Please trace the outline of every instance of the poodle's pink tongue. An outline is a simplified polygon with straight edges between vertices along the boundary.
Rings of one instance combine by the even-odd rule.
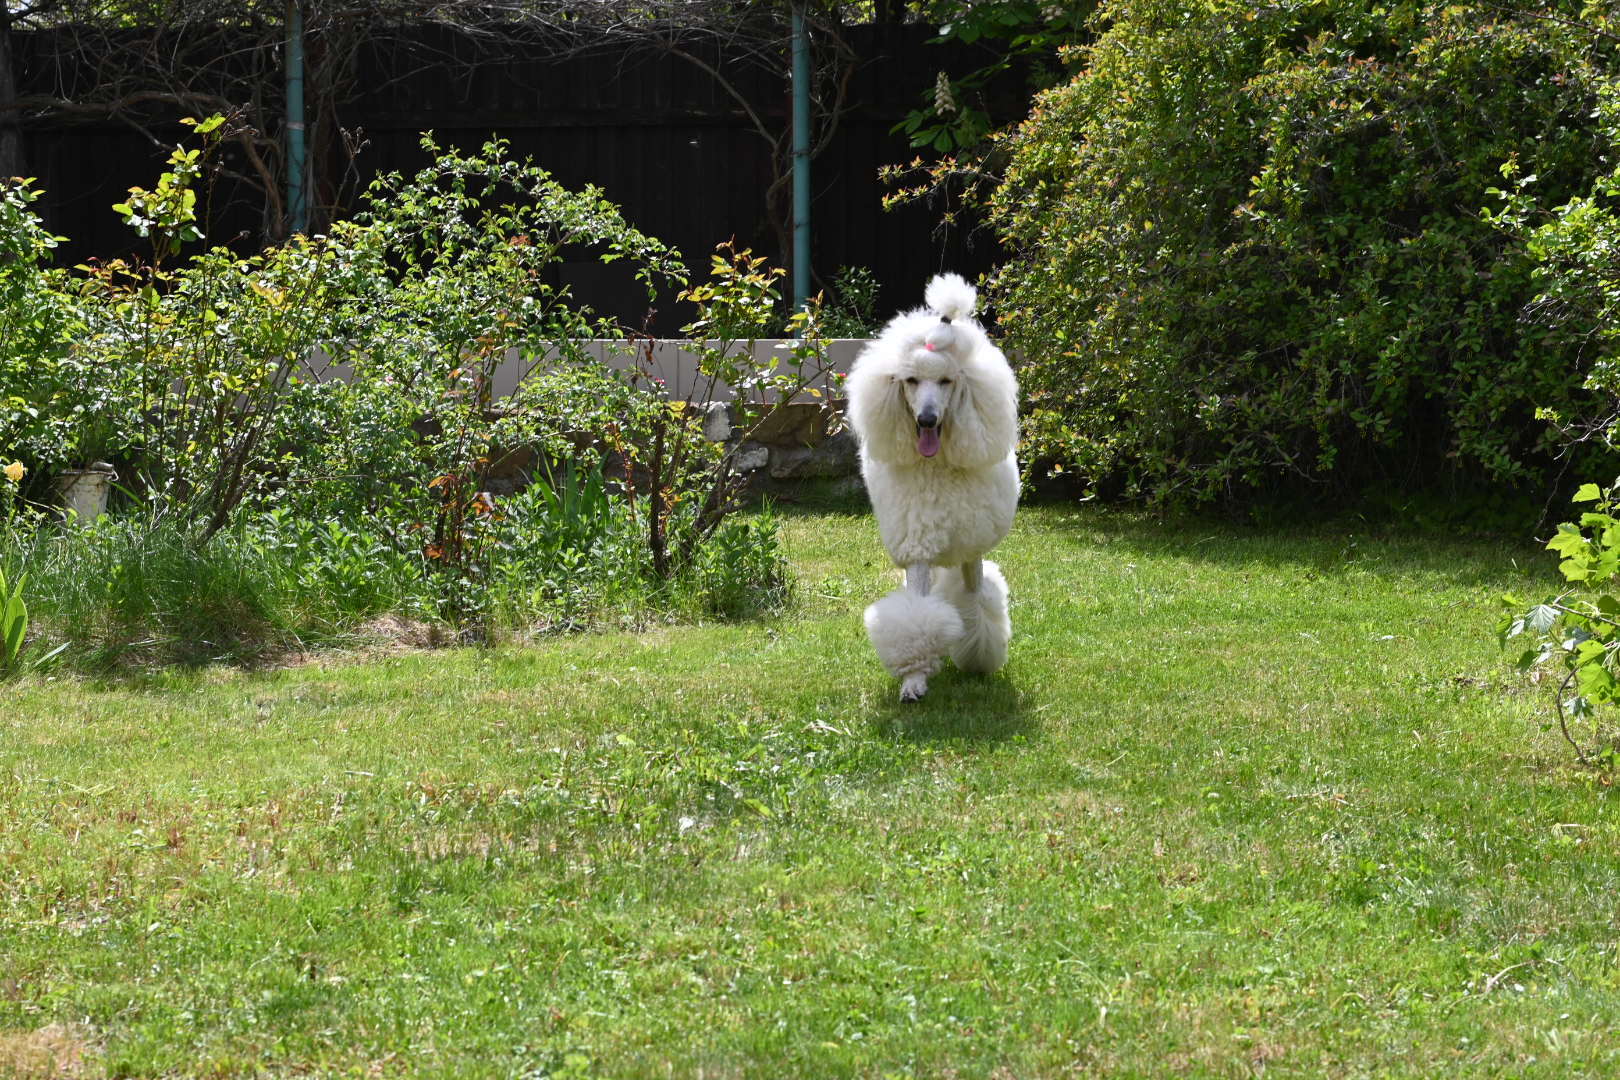
[[[940,446],[938,427],[929,427],[927,428],[919,428],[918,433],[917,449],[920,455],[926,458],[931,458],[938,453]]]

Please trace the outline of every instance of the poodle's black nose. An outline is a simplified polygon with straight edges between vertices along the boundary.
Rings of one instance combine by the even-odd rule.
[[[916,418],[917,425],[921,428],[932,428],[938,425],[938,414],[932,408],[918,414]]]

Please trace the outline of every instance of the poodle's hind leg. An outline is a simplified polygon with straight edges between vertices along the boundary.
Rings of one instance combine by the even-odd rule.
[[[920,596],[926,596],[930,593],[931,581],[931,566],[925,562],[909,565],[905,571],[905,586],[908,591]]]
[[[868,607],[865,613],[865,625],[876,652],[889,673],[902,681],[901,701],[914,701],[926,694],[928,677],[938,670],[943,656],[951,651],[964,632],[962,621],[956,607],[938,596],[916,593],[907,587],[894,590]]]
[[[962,564],[959,573],[954,567],[941,575],[939,595],[950,603],[962,620],[963,632],[951,649],[952,660],[961,670],[979,673],[994,672],[1004,666],[1008,657],[1011,632],[1006,583],[995,562],[972,560]]]
[[[978,590],[983,579],[983,559],[974,559],[963,563],[961,567],[962,584],[965,591],[972,594]]]

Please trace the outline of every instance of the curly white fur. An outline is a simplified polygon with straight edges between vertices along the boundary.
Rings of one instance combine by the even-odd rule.
[[[959,275],[951,273],[935,276],[925,288],[925,302],[928,308],[939,315],[955,321],[970,318],[976,311],[977,291]]]
[[[928,306],[897,315],[856,360],[847,382],[850,423],[860,443],[861,467],[885,547],[896,566],[908,569],[912,595],[928,595],[928,567],[948,567],[939,598],[959,616],[961,632],[933,654],[936,659],[948,651],[965,670],[994,671],[1005,662],[1010,635],[1005,582],[991,563],[979,581],[980,559],[1010,531],[1017,500],[1017,384],[1004,356],[973,318],[977,293],[958,275],[936,276],[924,290]],[[895,642],[915,638],[933,648],[938,645],[935,622],[910,632],[908,620],[924,618],[921,608],[903,606],[890,595],[868,609],[866,626],[889,671],[906,680],[905,697],[921,696],[932,668],[918,677],[890,665],[887,652]]]
[[[865,622],[869,636],[886,670],[893,676],[903,679],[919,675],[925,678],[938,670],[943,655],[963,638],[964,622],[957,608],[943,597],[916,594],[904,589],[895,589],[865,609]]]

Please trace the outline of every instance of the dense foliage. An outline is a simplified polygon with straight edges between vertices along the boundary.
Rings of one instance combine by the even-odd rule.
[[[1522,317],[1536,290],[1525,241],[1482,216],[1507,163],[1531,175],[1550,204],[1588,185],[1611,143],[1591,116],[1616,44],[1582,21],[1578,4],[1561,13],[1518,5],[1456,6],[1340,0],[1259,7],[1228,0],[1191,8],[1161,0],[1120,0],[1103,9],[1080,76],[1043,96],[1009,142],[1010,164],[991,211],[1012,258],[997,277],[998,319],[1024,360],[1033,452],[1132,493],[1207,498],[1299,481],[1343,491],[1473,476],[1516,482],[1542,473],[1559,436],[1535,418],[1536,409],[1585,410],[1580,346],[1554,325]]]
[[[29,635],[74,644],[71,661],[240,659],[336,635],[379,613],[430,621],[459,637],[645,619],[679,611],[738,614],[779,604],[787,587],[772,517],[733,518],[742,484],[733,447],[703,437],[703,411],[671,396],[639,365],[618,373],[587,352],[587,340],[621,333],[573,298],[558,269],[564,257],[621,264],[655,297],[688,285],[678,253],[634,228],[597,189],[569,190],[495,141],[470,154],[423,142],[431,162],[416,174],[380,177],[355,218],[245,258],[219,248],[197,253],[199,190],[228,129],[218,117],[194,124],[201,147],[176,149],[159,181],[112,208],[151,243],[149,257],[52,271],[44,261],[54,239],[40,230],[26,183],[0,187],[0,573],[26,583],[35,616]],[[703,314],[721,382],[791,400],[818,371],[825,354],[811,313],[795,317],[801,344],[756,371],[751,351],[731,348],[739,312],[778,301],[773,272],[746,252],[737,255],[760,285],[717,258],[718,285],[687,289]],[[117,519],[60,529],[49,483],[64,467],[111,461],[122,478]]]
[[[1583,763],[1616,763],[1620,743],[1609,710],[1620,701],[1620,601],[1614,594],[1614,582],[1620,575],[1620,490],[1587,483],[1576,492],[1574,502],[1594,504],[1575,522],[1563,522],[1545,546],[1557,554],[1567,589],[1528,607],[1512,595],[1502,597],[1506,610],[1497,627],[1504,646],[1521,639],[1527,644],[1518,659],[1519,668],[1560,667],[1562,677],[1554,698],[1560,731]]]
[[[1506,181],[1496,193],[1501,206],[1487,215],[1494,224],[1523,243],[1533,260],[1536,295],[1526,314],[1571,346],[1591,397],[1584,408],[1547,408],[1542,414],[1570,447],[1585,447],[1587,457],[1601,463],[1603,483],[1585,482],[1575,494],[1575,502],[1592,505],[1577,520],[1560,524],[1545,546],[1557,554],[1566,588],[1528,607],[1515,597],[1506,597],[1507,611],[1499,626],[1504,643],[1529,641],[1518,660],[1525,669],[1551,668],[1562,672],[1554,703],[1560,729],[1582,761],[1614,765],[1620,741],[1612,709],[1620,700],[1620,489],[1613,459],[1620,397],[1620,225],[1614,198],[1620,194],[1620,169],[1610,157],[1585,191],[1555,205],[1546,197],[1539,178],[1510,163],[1503,170]],[[1620,78],[1601,83],[1596,118],[1610,145],[1620,145]],[[1591,11],[1586,17],[1594,31],[1612,35],[1618,26],[1613,16]]]
[[[59,438],[53,434],[51,416],[41,405],[58,391],[59,366],[68,346],[68,309],[58,299],[62,275],[48,268],[48,257],[58,239],[46,231],[30,207],[39,194],[27,180],[0,180],[0,462],[48,457]],[[0,502],[8,502],[4,488],[0,485]]]

